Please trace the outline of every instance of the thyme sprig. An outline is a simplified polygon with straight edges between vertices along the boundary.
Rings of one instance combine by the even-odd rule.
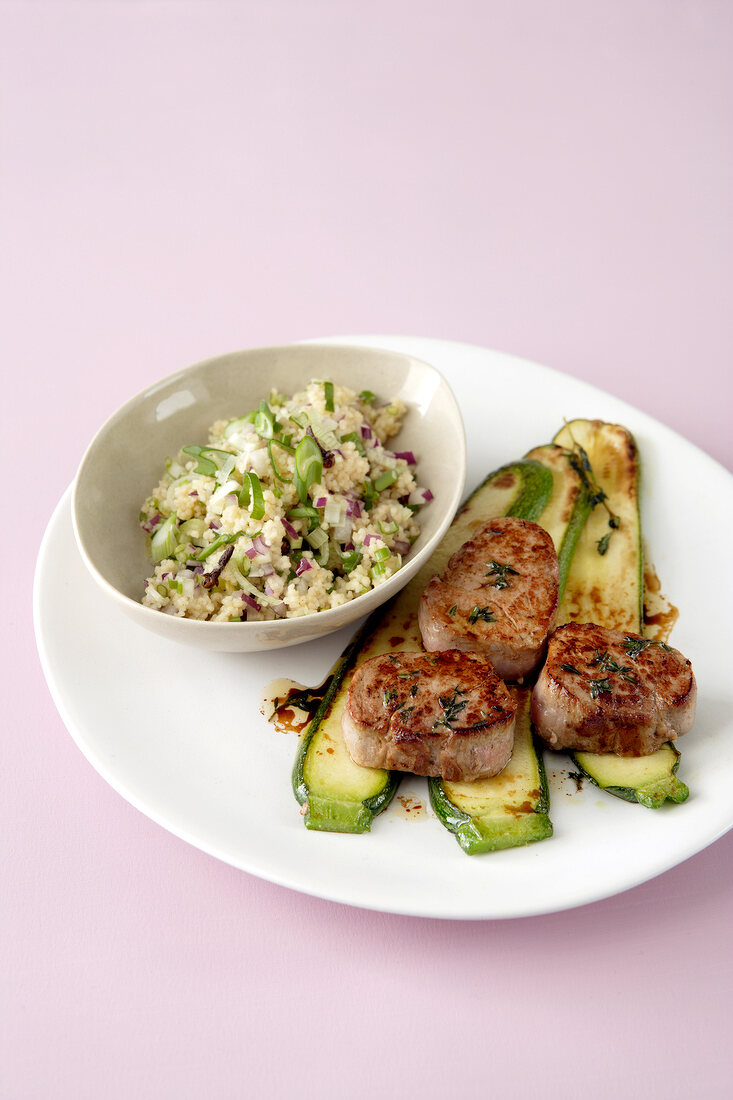
[[[608,650],[601,651],[597,649],[595,659],[589,662],[589,667],[598,667],[600,671],[613,672],[619,674],[622,678],[628,682],[634,683],[638,682],[636,677],[633,673],[631,667],[626,665],[620,665],[609,655]]]
[[[475,623],[479,619],[480,619],[488,623],[497,621],[492,611],[488,606],[480,607],[479,605],[475,605],[468,616],[468,623],[471,624]]]
[[[443,718],[436,721],[433,725],[433,729],[444,726],[451,730],[451,723],[457,719],[461,712],[467,705],[468,699],[459,699],[459,696],[466,695],[466,691],[461,690],[457,684],[454,688],[451,696],[439,696],[438,700],[443,711]]]
[[[604,692],[611,692],[612,688],[611,681],[607,678],[602,678],[598,679],[592,679],[590,682],[590,695],[592,699],[596,699],[598,695]]]
[[[507,563],[500,563],[492,560],[488,564],[489,568],[485,576],[488,577],[496,577],[496,579],[488,583],[498,589],[503,589],[508,587],[510,583],[507,577],[509,575],[520,576],[519,572]]]
[[[668,652],[672,651],[671,647],[664,642],[651,639],[636,638],[628,636],[621,644],[632,659],[636,660],[641,652],[651,645],[657,645]]]
[[[577,473],[584,487],[588,491],[590,507],[594,509],[598,504],[602,504],[608,513],[608,527],[611,529],[596,542],[597,551],[602,556],[606,554],[613,531],[619,529],[621,525],[620,517],[611,511],[605,491],[600,487],[595,477],[587,452],[573,437],[569,427],[566,421],[566,427],[572,441],[573,447],[563,452],[571,466]]]

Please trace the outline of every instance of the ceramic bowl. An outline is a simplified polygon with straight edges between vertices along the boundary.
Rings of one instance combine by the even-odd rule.
[[[85,453],[74,484],[72,510],[75,537],[84,562],[110,602],[122,610],[144,628],[170,640],[212,650],[248,652],[302,643],[342,628],[377,608],[404,586],[437,547],[461,500],[466,476],[466,449],[462,419],[450,387],[435,368],[408,355],[374,349],[333,345],[305,344],[238,351],[201,362],[166,378],[131,399],[102,426]],[[164,614],[141,604],[144,578],[152,572],[138,518],[141,505],[159,479],[166,458],[194,439],[204,438],[210,425],[219,418],[231,419],[252,409],[275,388],[288,395],[299,391],[310,379],[326,377],[359,392],[365,388],[387,397],[401,397],[409,407],[402,431],[389,445],[397,451],[411,450],[417,455],[419,483],[430,488],[434,499],[419,511],[421,532],[400,570],[385,583],[342,606],[293,619],[243,623],[198,621]]]

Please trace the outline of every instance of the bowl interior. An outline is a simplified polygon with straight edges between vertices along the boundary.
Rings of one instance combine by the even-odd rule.
[[[130,400],[103,425],[83,457],[74,487],[73,504],[74,529],[82,554],[96,579],[144,613],[149,626],[162,632],[194,627],[217,628],[247,630],[255,624],[202,623],[162,615],[140,604],[144,579],[151,571],[138,521],[141,504],[157,484],[167,457],[176,454],[184,444],[206,442],[209,425],[219,418],[230,419],[250,412],[274,387],[289,396],[302,389],[311,378],[330,378],[355,390],[370,389],[383,399],[401,397],[410,408],[400,435],[389,444],[395,450],[413,450],[418,458],[418,483],[431,489],[435,498],[420,514],[421,532],[403,569],[381,587],[347,605],[354,613],[337,615],[344,607],[304,618],[324,620],[311,636],[336,628],[370,610],[396,591],[414,571],[406,568],[437,535],[442,535],[460,500],[465,479],[465,440],[460,414],[449,387],[436,369],[407,355],[365,348],[307,344],[240,351],[211,359],[172,375]],[[302,620],[256,623],[270,632]]]

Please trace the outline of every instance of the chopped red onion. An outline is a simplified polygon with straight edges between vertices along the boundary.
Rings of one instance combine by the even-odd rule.
[[[210,530],[211,529],[218,530],[221,526],[220,522],[216,520],[212,520],[209,525]]]
[[[254,545],[250,546],[245,552],[246,556],[251,559],[255,558],[258,552]]]
[[[416,465],[416,459],[414,453],[411,451],[406,451],[402,452],[395,452],[395,456],[396,458],[405,460],[409,465]]]
[[[261,607],[254,598],[247,593],[242,592],[241,596],[242,600],[247,606],[256,611],[260,611]]]
[[[261,566],[261,576],[271,576],[275,571],[274,566],[269,562],[264,562]]]
[[[351,541],[346,544],[345,543],[344,550],[347,551],[353,551],[355,548],[354,543]]]
[[[191,497],[197,497],[199,496],[198,491],[194,490],[187,494]]]
[[[300,576],[307,571],[311,570],[312,566],[309,560],[305,558],[301,558],[301,560],[299,561],[295,571],[297,576]]]
[[[283,519],[282,521],[284,529],[289,537],[297,539],[299,537],[298,533],[294,527],[287,519]]]
[[[142,529],[149,534],[157,527],[162,519],[161,513],[157,513],[148,519],[145,524],[142,525]]]
[[[314,505],[318,508],[322,508],[326,506],[327,502],[327,497],[320,497],[315,500]]]
[[[259,555],[266,555],[269,549],[269,544],[259,535],[253,539],[253,546]]]
[[[383,541],[381,535],[371,533],[367,533],[363,541],[364,545],[368,546],[373,541]]]
[[[237,494],[233,493],[228,493],[224,499],[230,504],[238,504],[238,498]]]
[[[394,551],[404,557],[410,550],[410,545],[409,541],[405,540],[394,540],[393,547]]]
[[[355,499],[347,499],[346,506],[346,516],[351,517],[361,517],[362,513],[362,506],[360,501]]]
[[[434,496],[429,489],[422,490],[422,496],[425,502],[429,502],[433,500]]]
[[[361,425],[361,433],[362,439],[367,440],[371,439],[373,434],[370,426],[366,425]]]
[[[280,604],[273,605],[272,609],[276,615],[280,618],[286,617],[287,611],[287,607],[285,603],[278,603]]]

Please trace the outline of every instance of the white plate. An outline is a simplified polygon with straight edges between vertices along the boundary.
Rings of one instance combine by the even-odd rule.
[[[692,791],[687,803],[654,811],[607,796],[588,784],[578,793],[559,757],[548,756],[554,838],[530,847],[468,858],[427,807],[424,781],[408,778],[398,793],[421,801],[423,813],[409,816],[397,801],[375,821],[371,834],[352,836],[306,831],[289,784],[297,738],[277,732],[258,712],[264,686],[277,675],[316,685],[325,675],[351,633],[350,629],[308,645],[264,655],[196,652],[141,630],[103,599],[78,556],[71,529],[69,493],[62,499],[49,525],[38,560],[34,599],[37,640],[45,673],[57,707],[83,754],[115,789],[149,817],[197,847],[245,871],[303,892],[351,904],[396,913],[449,918],[505,918],[557,911],[607,897],[661,873],[704,848],[733,826],[733,713],[728,634],[733,615],[729,555],[733,539],[733,478],[709,457],[644,414],[587,385],[537,365],[479,348],[422,339],[348,338],[411,353],[436,365],[452,385],[466,422],[470,488],[495,467],[550,439],[566,417],[598,417],[623,423],[636,435],[644,465],[643,513],[645,528],[664,589],[682,613],[672,641],[694,662],[700,694],[696,727],[682,742],[681,776]],[[702,536],[714,516],[715,538],[704,546]]]

